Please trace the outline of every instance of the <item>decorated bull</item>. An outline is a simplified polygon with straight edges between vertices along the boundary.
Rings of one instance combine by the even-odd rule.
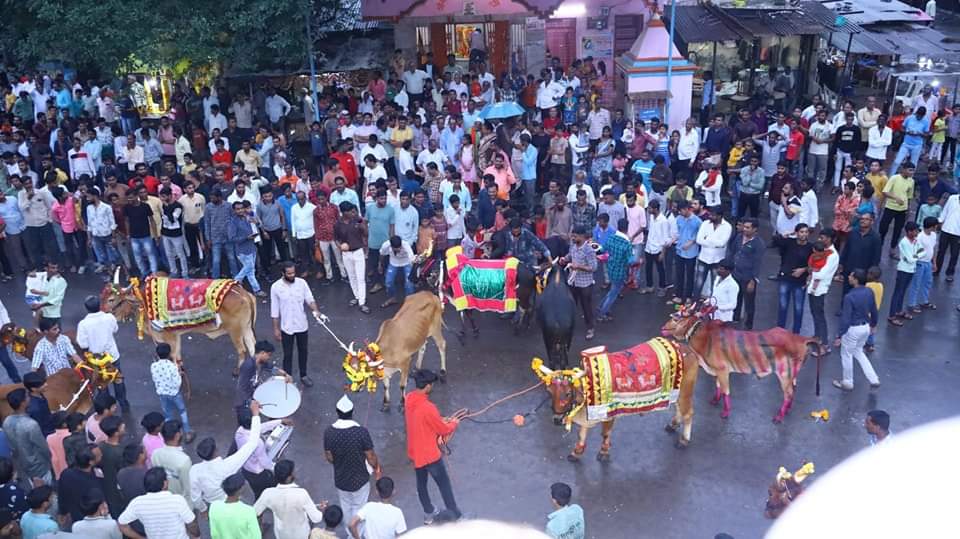
[[[237,374],[245,356],[253,354],[255,342],[254,327],[257,308],[255,297],[240,286],[239,282],[229,279],[173,279],[161,276],[150,276],[143,283],[132,277],[125,287],[120,285],[120,274],[118,269],[112,283],[106,285],[101,293],[101,302],[103,310],[113,313],[120,322],[136,319],[139,339],[146,333],[157,343],[168,343],[171,347],[171,355],[178,362],[181,358],[181,339],[184,334],[197,333],[214,339],[225,334],[229,335],[237,354],[237,362],[233,372]]]
[[[437,294],[421,291],[406,297],[398,312],[391,318],[382,322],[375,342],[367,344],[364,349],[357,351],[351,342],[343,363],[343,368],[349,382],[348,390],[356,391],[364,389],[368,391],[375,390],[376,382],[382,379],[384,387],[382,411],[390,412],[389,386],[391,377],[396,373],[400,373],[400,411],[404,406],[404,394],[413,354],[417,354],[417,369],[421,368],[428,338],[432,338],[439,351],[441,363],[440,376],[443,380],[446,374],[445,361],[446,343],[442,333],[443,324],[442,320],[443,306]]]
[[[603,345],[581,351],[581,368],[554,370],[545,366],[540,358],[534,358],[531,368],[546,386],[551,398],[555,422],[569,429],[575,423],[580,427],[578,441],[567,459],[572,462],[578,462],[585,451],[589,429],[601,424],[603,440],[596,460],[608,462],[614,419],[620,416],[646,413],[665,409],[676,402],[676,413],[665,429],[672,434],[682,427],[675,446],[682,449],[689,444],[692,431],[693,405],[693,393],[698,373],[697,362],[688,357],[686,346],[664,338],[655,338],[625,350],[608,353]]]
[[[548,367],[552,369],[568,369],[568,357],[571,346],[577,315],[577,306],[567,282],[567,271],[558,264],[553,263],[546,273],[541,285],[542,290],[537,300],[537,319],[540,326],[546,350]]]
[[[763,331],[741,331],[719,321],[712,320],[712,315],[716,308],[711,302],[699,302],[693,305],[679,309],[662,328],[662,335],[688,345],[705,371],[716,378],[716,391],[711,403],[715,405],[723,402],[722,418],[727,418],[731,412],[729,377],[730,373],[755,373],[759,379],[775,372],[783,392],[783,401],[773,421],[777,423],[781,422],[792,407],[797,376],[806,358],[809,347],[818,343],[817,339],[799,336],[785,329],[777,327]]]

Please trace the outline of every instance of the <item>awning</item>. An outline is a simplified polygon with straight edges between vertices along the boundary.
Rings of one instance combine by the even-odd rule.
[[[724,8],[709,4],[677,6],[675,32],[685,43],[748,40],[763,37],[802,35],[817,35],[825,33],[855,33],[860,31],[860,27],[848,20],[841,18],[818,2],[814,1],[801,1],[795,6],[771,9]]]
[[[830,11],[840,15],[860,25],[865,25],[883,22],[926,22],[932,19],[921,9],[897,0],[828,0],[820,3]]]
[[[900,23],[894,24],[871,25],[864,27],[862,32],[854,35],[850,48],[850,53],[877,55],[921,55],[936,58],[960,58],[960,44],[945,42],[946,36],[938,31],[919,24]],[[849,35],[831,35],[830,45],[844,52],[848,45]]]

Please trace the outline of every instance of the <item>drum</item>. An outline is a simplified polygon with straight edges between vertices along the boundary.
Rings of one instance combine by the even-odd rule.
[[[275,419],[280,419],[288,417],[295,413],[301,404],[301,393],[294,384],[285,382],[284,377],[275,377],[258,386],[254,393],[253,398],[261,404],[261,413],[265,416]]]

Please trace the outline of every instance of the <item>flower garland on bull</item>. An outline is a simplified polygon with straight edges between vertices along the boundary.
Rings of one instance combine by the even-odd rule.
[[[76,370],[85,370],[94,373],[99,381],[105,386],[116,382],[120,376],[120,372],[114,364],[115,358],[109,353],[96,354],[88,351],[84,353],[82,362],[76,366]]]
[[[548,386],[556,379],[566,380],[582,398],[574,398],[574,404],[568,412],[563,416],[563,423],[567,431],[571,430],[574,416],[585,406],[586,399],[582,397],[585,382],[583,381],[584,371],[579,368],[573,368],[561,370],[555,370],[550,374],[546,374],[543,370],[543,360],[536,356],[532,361],[531,368],[544,385]]]
[[[376,392],[378,382],[384,379],[383,357],[379,346],[375,343],[370,343],[364,348],[356,352],[349,352],[345,355],[342,366],[349,383],[344,386],[353,392],[364,390],[371,393]]]
[[[13,329],[4,332],[0,345],[5,346],[10,345],[13,351],[18,355],[23,356],[26,351],[28,341],[27,343],[26,329],[22,327],[14,327],[12,323],[8,327]]]

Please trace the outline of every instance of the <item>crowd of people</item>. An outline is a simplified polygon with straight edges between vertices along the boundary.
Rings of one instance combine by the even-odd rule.
[[[394,57],[387,78],[377,75],[363,88],[324,88],[315,104],[308,92],[301,100],[310,126],[303,153],[287,140],[290,103],[270,88],[253,100],[224,88],[176,89],[170,113],[154,121],[141,116],[144,88],[128,78],[115,104],[110,87],[27,74],[10,83],[0,131],[0,280],[43,268],[43,284],[31,291],[43,338],[33,358],[34,370],[7,399],[15,413],[4,422],[14,461],[0,461],[1,491],[15,493],[23,532],[60,527],[49,515],[57,478],[59,513],[80,524],[128,534],[178,537],[197,534],[195,511],[207,513],[215,537],[239,537],[257,528],[256,516],[272,509],[277,537],[333,537],[338,524],[363,537],[393,537],[406,529],[402,513],[389,504],[394,484],[379,469],[369,434],[352,420],[349,399],[337,404],[338,420],[325,435],[326,458],[333,463],[340,505],[317,506],[294,482],[294,463],[265,457],[253,388],[261,370],[289,378],[294,348],[298,348],[300,382],[308,388],[305,306],[319,316],[311,285],[348,284],[354,307],[369,314],[367,296],[386,289],[385,308],[413,290],[417,264],[458,245],[468,257],[516,258],[529,268],[552,256],[548,244],[564,243],[571,288],[584,315],[587,340],[595,336],[595,322],[611,321],[616,301],[632,289],[672,306],[711,301],[718,321],[754,328],[757,293],[766,276],[778,289],[778,325],[799,333],[808,309],[822,356],[839,347],[842,369],[834,386],[852,391],[854,357],[872,388],[881,385],[869,359],[881,304],[889,300],[888,323],[896,328],[937,307],[929,300],[933,280],[945,266],[946,281],[953,281],[960,249],[960,199],[949,177],[960,132],[960,108],[946,108],[930,90],[909,107],[898,104],[889,119],[871,96],[859,111],[851,101],[834,113],[816,97],[810,105],[769,119],[762,109],[715,115],[705,128],[692,118],[681,127],[630,119],[603,107],[602,85],[594,83],[605,68],[586,59],[564,69],[555,61],[537,77],[491,74],[479,53],[467,67]],[[126,402],[125,391],[98,395],[91,420],[41,411],[44,379],[76,361],[77,352],[59,330],[60,310],[70,274],[91,270],[108,277],[118,266],[145,277],[162,271],[173,277],[233,277],[270,304],[275,336],[283,345],[283,370],[269,368],[272,345],[263,341],[239,370],[237,451],[222,459],[211,437],[198,442],[198,465],[181,448],[194,440],[171,351],[160,344],[151,373],[164,414],[147,414],[142,444],[121,445],[126,429],[113,410]],[[456,420],[444,421],[428,399],[433,373],[419,371],[407,411],[407,434],[426,522],[460,516],[435,439],[456,429]],[[555,537],[583,537],[582,514],[569,509],[570,487],[553,485],[552,497],[565,514],[547,529]],[[504,119],[483,118],[480,111],[488,103],[518,99],[525,113]],[[897,272],[892,295],[883,294],[884,243]],[[837,289],[842,296],[838,322],[828,323],[826,297]],[[427,493],[427,477],[435,478],[447,510],[437,512]],[[258,500],[251,509],[238,499],[245,480]],[[769,246],[779,252],[779,267],[764,267]],[[830,197],[833,211],[821,217],[821,197]],[[368,502],[371,475],[381,502]],[[105,346],[101,338],[78,343],[87,348]],[[0,348],[10,378],[17,370]]]

